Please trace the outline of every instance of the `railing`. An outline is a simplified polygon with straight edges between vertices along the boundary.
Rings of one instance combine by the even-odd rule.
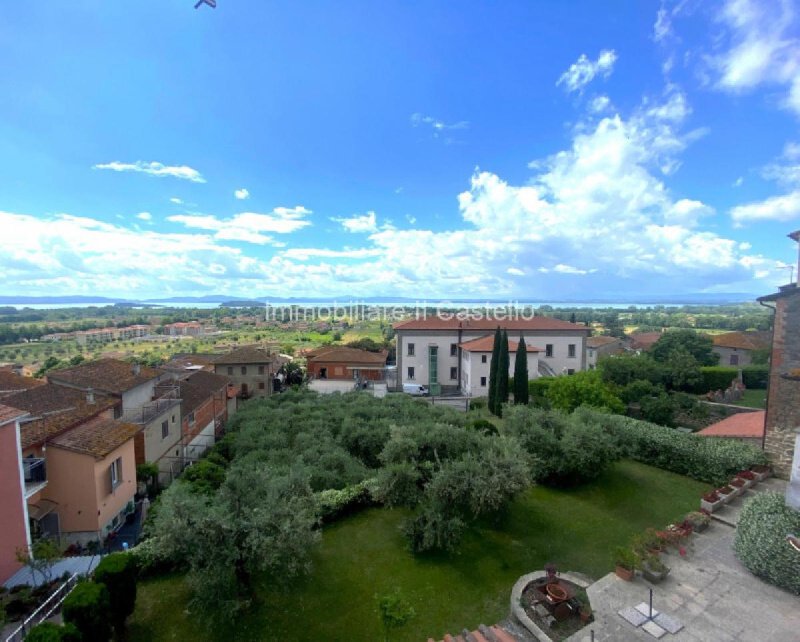
[[[29,617],[24,620],[22,624],[7,637],[5,642],[21,642],[34,626],[46,620],[50,617],[59,609],[66,598],[76,585],[78,581],[78,574],[73,574],[70,578],[51,594]]]
[[[146,404],[138,408],[132,409],[123,413],[121,419],[125,422],[140,424],[146,424],[160,414],[175,406],[180,404],[180,399],[174,398],[162,398]]]
[[[24,480],[26,484],[39,483],[47,481],[46,468],[46,463],[44,458],[28,457],[22,459],[24,474]]]

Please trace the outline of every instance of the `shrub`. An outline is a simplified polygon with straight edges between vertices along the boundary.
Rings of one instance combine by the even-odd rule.
[[[109,595],[105,585],[87,581],[78,584],[72,592],[68,595],[63,604],[63,617],[65,622],[73,624],[79,631],[83,642],[108,642],[111,636],[111,629],[109,613],[110,609]]]
[[[751,365],[743,368],[742,371],[743,384],[749,389],[766,389],[768,384],[769,376],[769,367],[764,365]]]
[[[25,640],[32,642],[78,642],[81,640],[80,633],[75,626],[69,623],[63,626],[55,624],[51,622],[42,622],[31,629],[25,637]]]
[[[136,562],[136,558],[128,553],[119,552],[107,555],[99,563],[94,572],[94,580],[106,586],[108,592],[113,625],[118,634],[124,629],[125,621],[133,612],[135,606],[137,591],[138,568]]]
[[[484,419],[477,419],[468,423],[467,427],[478,432],[491,436],[498,435],[499,433],[495,424],[488,420]]]
[[[654,384],[647,380],[634,380],[620,389],[619,395],[623,402],[628,403],[636,403],[646,397],[650,397],[658,395],[660,391],[664,391],[662,386]]]
[[[434,506],[429,506],[417,516],[406,521],[403,527],[404,533],[409,541],[409,545],[412,552],[419,553],[432,550],[449,551],[454,551],[460,542],[465,526],[464,521],[458,517],[450,515]]]
[[[478,398],[470,400],[469,405],[469,410],[480,410],[487,407],[487,400],[484,398]]]
[[[195,463],[187,468],[183,474],[182,479],[189,484],[193,492],[212,494],[222,485],[225,480],[226,474],[226,469],[214,462],[208,459],[204,459]]]
[[[791,547],[786,540],[787,534],[800,534],[800,513],[786,506],[783,495],[769,492],[759,494],[746,502],[741,511],[734,543],[734,549],[737,556],[748,570],[767,581],[796,594],[800,594],[800,554]]]
[[[767,463],[766,455],[756,447],[733,440],[703,437],[692,433],[682,433],[666,427],[626,417],[582,410],[586,414],[592,415],[597,423],[617,438],[624,454],[631,458],[659,468],[681,474],[716,485],[723,484],[739,471],[748,468],[752,465]]]
[[[556,379],[552,377],[542,377],[528,381],[529,397],[529,404],[544,408],[549,408],[550,406],[547,397],[547,391],[550,385]]]
[[[695,390],[699,393],[704,393],[715,390],[724,390],[728,388],[733,380],[737,378],[738,374],[738,369],[733,367],[719,366],[707,366],[701,368],[702,380]]]
[[[129,554],[134,556],[139,572],[139,577],[150,577],[169,572],[175,568],[175,562],[163,555],[158,543],[157,537],[151,537],[141,542],[129,550]]]
[[[602,379],[597,370],[579,372],[569,376],[557,377],[550,383],[546,393],[546,397],[551,407],[566,412],[570,412],[582,405],[607,409],[612,412],[623,413],[625,408],[622,402]]]
[[[657,396],[647,397],[641,399],[640,404],[642,418],[647,421],[664,426],[674,426],[675,403],[669,394],[663,392]]]
[[[349,486],[339,490],[335,489],[324,490],[317,494],[318,513],[322,522],[329,522],[361,509],[375,504],[370,488],[374,484],[374,480],[366,480],[357,484]]]

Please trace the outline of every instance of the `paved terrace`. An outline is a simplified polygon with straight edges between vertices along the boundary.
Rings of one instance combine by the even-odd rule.
[[[684,559],[674,552],[664,556],[665,563],[671,567],[671,574],[662,582],[654,586],[654,608],[680,621],[685,627],[676,634],[665,633],[662,642],[798,642],[800,638],[800,598],[756,578],[735,557],[732,546],[741,505],[755,491],[751,490],[718,513],[706,532],[691,535],[688,554]],[[626,582],[610,573],[587,589],[596,619],[592,624],[569,638],[569,642],[590,641],[590,629],[594,629],[596,641],[655,640],[650,634],[629,624],[618,614],[618,610],[647,601],[650,584],[640,577],[633,582]],[[755,486],[760,491],[770,490],[783,493],[786,483],[772,479]]]

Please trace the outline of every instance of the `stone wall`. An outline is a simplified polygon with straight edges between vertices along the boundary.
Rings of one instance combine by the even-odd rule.
[[[782,297],[775,299],[776,304],[766,423],[765,450],[771,459],[777,476],[788,478],[790,474],[796,439],[800,423],[800,375],[800,334],[800,290],[795,288],[782,291]]]

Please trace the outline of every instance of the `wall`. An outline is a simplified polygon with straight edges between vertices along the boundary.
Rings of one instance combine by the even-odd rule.
[[[221,375],[228,377],[235,386],[240,387],[244,384],[247,385],[249,395],[256,397],[265,397],[271,395],[273,374],[271,363],[264,364],[224,364],[215,365],[215,373]],[[259,365],[264,366],[264,374],[258,374]],[[243,367],[247,369],[244,375],[241,371]],[[232,374],[228,373],[228,367],[232,368]],[[263,383],[263,388],[258,386]]]
[[[751,364],[751,351],[746,349],[741,349],[719,346],[713,346],[713,352],[719,355],[719,360],[718,365],[723,366],[728,366],[743,367]],[[738,355],[738,364],[731,364],[731,355]]]
[[[4,525],[0,529],[0,585],[4,582],[23,566],[16,559],[16,550],[29,548],[30,542],[26,504],[24,497],[24,480],[20,459],[21,455],[18,423],[14,421],[0,426],[0,513]]]
[[[800,428],[800,377],[786,377],[787,374],[800,368],[800,289],[785,291],[784,296],[775,301],[776,308],[767,405],[766,431],[764,445],[777,475],[788,479],[791,471],[796,439]]]
[[[96,494],[96,485],[94,469],[94,461],[92,457],[52,446],[47,449],[48,484],[43,493],[44,498],[56,503],[62,532],[98,531],[98,508]]]
[[[123,408],[123,413],[143,406],[151,401],[153,397],[155,384],[158,379],[153,379],[124,392],[122,396]]]
[[[321,378],[321,370],[326,368],[326,379],[333,380],[344,380],[355,381],[354,369],[358,370],[359,378],[363,380],[380,381],[384,379],[383,369],[370,369],[376,367],[371,365],[364,368],[360,368],[356,365],[343,362],[332,362],[316,361],[308,364],[308,374],[315,379]]]
[[[104,536],[107,532],[110,521],[118,514],[125,509],[129,502],[133,501],[136,490],[136,472],[133,440],[130,440],[101,460],[85,457],[94,463],[94,470],[96,502],[98,512],[97,521]],[[122,457],[122,482],[110,493],[109,470],[113,460]]]
[[[477,397],[488,396],[491,365],[491,353],[462,351],[462,391],[465,395]],[[528,380],[539,378],[537,353],[527,352]],[[509,379],[514,376],[516,352],[509,352]],[[481,386],[481,377],[485,377],[487,386]],[[486,356],[486,363],[483,362],[482,356]]]
[[[143,431],[144,453],[145,461],[157,464],[161,474],[159,480],[162,485],[167,485],[172,481],[173,475],[180,472],[180,462],[181,458],[180,445],[182,439],[180,417],[180,405],[176,399],[176,403],[159,414],[146,424]],[[162,421],[168,421],[169,432],[166,438],[162,437]]]

